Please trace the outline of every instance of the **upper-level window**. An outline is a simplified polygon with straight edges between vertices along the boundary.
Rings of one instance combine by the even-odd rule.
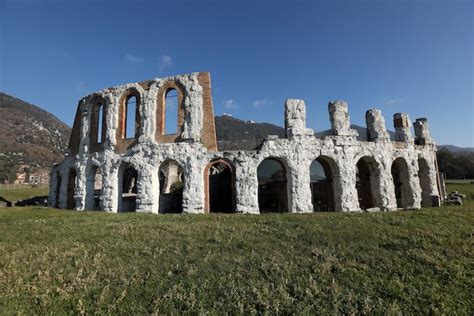
[[[126,100],[124,112],[125,112],[125,116],[124,120],[125,124],[122,136],[122,139],[131,138],[132,138],[136,137],[137,129],[137,97],[134,95],[130,95]]]
[[[103,100],[99,99],[92,106],[92,111],[90,125],[90,139],[92,144],[99,144],[104,142],[105,126],[105,119],[104,110],[105,106],[104,105]]]
[[[165,97],[164,108],[164,121],[165,125],[164,130],[164,134],[168,135],[177,133],[178,125],[178,102],[179,96],[176,89],[169,89],[166,93]]]

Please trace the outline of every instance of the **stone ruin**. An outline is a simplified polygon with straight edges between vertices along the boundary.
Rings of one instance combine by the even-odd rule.
[[[257,214],[271,212],[307,213],[317,211],[384,211],[439,206],[441,202],[435,144],[430,136],[427,120],[423,117],[414,123],[415,138],[411,133],[411,124],[407,113],[397,113],[393,116],[395,135],[393,142],[385,126],[385,121],[380,110],[373,109],[366,111],[367,141],[357,140],[358,132],[351,128],[347,102],[330,101],[328,107],[332,130],[330,134],[319,137],[306,125],[306,108],[303,100],[289,99],[285,101],[285,139],[269,135],[256,150],[236,150],[222,151],[217,148],[211,89],[210,73],[202,72],[116,86],[93,93],[81,99],[79,103],[68,148],[65,159],[51,170],[49,204],[54,207],[81,210],[100,210],[110,212],[188,213],[228,212]],[[177,96],[177,116],[166,117],[171,111],[167,103],[172,92]],[[177,121],[177,132],[169,133],[166,126],[171,118]]]

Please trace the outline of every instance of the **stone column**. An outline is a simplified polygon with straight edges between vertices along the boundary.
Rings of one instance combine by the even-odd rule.
[[[358,195],[356,187],[356,161],[348,156],[341,156],[337,163],[338,163],[340,172],[340,178],[335,183],[335,188],[334,192],[336,200],[336,206],[339,205],[340,209],[338,210],[345,212],[360,211],[360,208],[358,199]]]
[[[418,175],[419,168],[418,170],[418,163],[416,159],[412,159],[414,160],[408,160],[407,162],[408,166],[409,180],[409,184],[412,197],[413,203],[410,207],[410,208],[415,209],[420,209],[421,207],[422,195],[421,184]]]
[[[187,156],[185,164],[183,167],[184,171],[183,203],[183,213],[204,213],[204,202],[205,198],[204,191],[204,180],[203,176],[204,168],[198,160],[199,158],[195,156]]]
[[[382,209],[386,211],[391,211],[397,209],[397,204],[395,192],[395,187],[391,171],[392,163],[392,157],[388,156],[381,162],[379,167],[380,177],[380,196]]]
[[[414,124],[415,138],[415,143],[419,145],[423,145],[427,144],[432,143],[432,139],[430,135],[429,127],[428,122],[426,118],[417,118]]]
[[[78,153],[82,154],[90,152],[90,137],[89,137],[91,109],[90,110],[91,105],[89,101],[90,98],[82,99],[78,108],[82,108],[81,115],[81,120],[79,134],[80,132],[80,140]]]
[[[75,210],[81,211],[85,209],[86,195],[86,164],[82,163],[76,167],[76,180],[74,196],[75,202]]]
[[[157,214],[159,207],[158,203],[159,197],[156,195],[159,195],[159,187],[158,171],[153,166],[149,165],[141,165],[137,170],[138,174],[137,179],[137,189],[136,212],[149,213],[153,213]]]
[[[347,102],[343,101],[332,101],[328,103],[328,108],[330,117],[332,132],[333,135],[344,136],[356,136],[358,135],[357,131],[350,128],[351,125],[348,110],[348,106]]]
[[[236,212],[240,213],[259,214],[258,201],[258,188],[257,167],[252,159],[245,158],[237,156],[235,163],[235,182],[236,204]]]
[[[413,143],[413,138],[410,131],[411,123],[408,114],[404,113],[395,113],[393,119],[394,119],[395,137],[395,141],[399,142],[412,143]]]
[[[118,186],[118,177],[119,167],[118,162],[114,164],[112,160],[107,160],[104,165],[102,169],[103,176],[102,177],[102,186],[101,205],[101,209],[105,211],[114,213],[118,212],[118,201],[119,197]]]
[[[382,115],[381,111],[377,109],[371,109],[366,112],[367,138],[368,141],[381,142],[389,142],[390,138],[389,134],[386,129],[384,117]]]
[[[291,209],[288,212],[295,213],[309,213],[313,212],[312,197],[310,183],[310,168],[311,160],[300,157],[297,155],[296,159],[288,162],[291,177],[289,182],[290,204]],[[304,149],[296,150],[297,154],[304,152]]]
[[[194,73],[188,76],[178,77],[179,82],[185,89],[184,96],[184,118],[183,131],[181,135],[182,139],[192,142],[198,142],[201,138],[201,131],[203,124],[203,87],[199,84],[198,73]]]
[[[287,99],[285,103],[285,130],[287,138],[292,138],[298,136],[313,135],[314,132],[306,127],[306,109],[305,104],[303,100],[295,99]]]

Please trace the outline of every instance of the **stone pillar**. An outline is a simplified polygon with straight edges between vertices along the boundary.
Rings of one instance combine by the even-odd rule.
[[[395,141],[400,142],[411,143],[413,142],[413,138],[410,131],[411,123],[408,114],[404,113],[395,113],[393,117],[394,121],[395,135]]]
[[[85,209],[86,199],[86,167],[85,163],[81,163],[76,169],[76,182],[74,195],[75,203],[75,210],[81,211]]]
[[[242,157],[237,157],[235,164],[235,180],[236,208],[236,212],[240,213],[255,214],[259,214],[258,201],[258,188],[257,167],[252,159],[246,159]]]
[[[339,211],[345,212],[360,211],[360,208],[358,199],[358,195],[356,187],[356,164],[357,162],[344,155],[342,158],[337,161],[339,167],[340,173],[340,178],[335,181],[335,188],[334,192],[336,201],[336,207],[339,207]]]
[[[183,167],[184,171],[183,204],[183,213],[204,213],[204,203],[205,199],[204,190],[204,180],[203,176],[204,172],[204,166],[201,166],[196,156],[186,156],[186,162]]]
[[[289,191],[290,207],[289,212],[294,213],[309,213],[313,212],[312,197],[310,183],[311,180],[310,175],[310,168],[311,160],[302,158],[288,162],[290,171]],[[296,151],[299,152],[303,152],[303,149]]]
[[[200,85],[197,72],[187,76],[178,77],[179,82],[185,88],[184,105],[184,117],[183,130],[181,135],[182,139],[191,142],[198,142],[201,138],[201,132],[203,124],[203,87]]]
[[[104,165],[102,169],[103,176],[102,177],[102,186],[101,205],[101,209],[105,211],[109,212],[118,213],[118,201],[119,197],[118,186],[118,180],[119,164],[118,162],[114,164],[111,160],[107,160]]]
[[[88,153],[90,150],[89,145],[90,147],[90,139],[89,135],[90,129],[91,112],[90,106],[91,108],[91,104],[89,101],[90,98],[81,100],[79,107],[83,109],[81,112],[81,120],[79,133],[80,133],[79,153]]]
[[[427,144],[432,143],[432,140],[430,135],[429,126],[426,118],[417,118],[414,124],[415,138],[415,143],[419,145],[423,145]]]
[[[397,204],[395,192],[395,187],[391,171],[392,163],[392,156],[386,156],[379,166],[380,170],[380,203],[383,210],[388,211],[392,211],[397,209]]]
[[[381,111],[377,109],[371,109],[366,112],[367,138],[368,141],[381,142],[389,142],[390,138],[389,134],[386,129],[384,117],[382,115]]]
[[[156,195],[159,195],[159,187],[158,171],[153,166],[147,165],[141,165],[137,170],[138,174],[137,179],[137,193],[136,208],[136,212],[147,213],[153,213],[158,214],[159,207],[158,203],[159,197]]]
[[[350,128],[351,125],[348,110],[348,106],[347,102],[343,101],[331,101],[328,105],[329,112],[332,131],[332,135],[345,136],[356,136],[358,135],[357,131]]]
[[[306,109],[305,105],[304,100],[294,99],[287,99],[285,103],[285,130],[287,138],[292,138],[295,136],[313,135],[315,133],[306,127]]]

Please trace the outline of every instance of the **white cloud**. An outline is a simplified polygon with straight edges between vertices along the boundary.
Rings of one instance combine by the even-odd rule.
[[[273,103],[269,100],[264,98],[265,99],[256,100],[252,102],[252,106],[256,108],[261,108],[267,105],[269,105]]]
[[[129,53],[125,54],[124,58],[127,63],[134,64],[142,63],[144,62],[144,58],[139,57]]]
[[[223,105],[226,109],[236,109],[237,107],[237,103],[232,99],[227,99],[229,100],[224,100]]]
[[[385,105],[390,106],[396,105],[400,104],[404,102],[404,99],[402,98],[390,98],[386,100]]]
[[[53,49],[55,48],[51,49],[50,48],[49,52],[52,56],[57,57],[64,58],[68,58],[72,57],[70,53],[70,52],[64,50],[58,49]]]
[[[158,69],[161,71],[162,71],[167,68],[173,65],[173,59],[168,55],[161,55],[160,58],[158,65]]]

